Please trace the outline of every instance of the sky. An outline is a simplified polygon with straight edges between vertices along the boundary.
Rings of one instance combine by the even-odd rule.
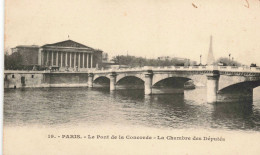
[[[109,54],[110,57],[117,55],[129,55],[140,56],[148,58],[156,58],[160,56],[172,56],[188,58],[199,62],[200,55],[202,55],[202,63],[206,63],[209,46],[210,35],[213,35],[213,51],[215,58],[226,57],[230,54],[236,60],[245,64],[256,63],[260,65],[260,0],[240,0],[133,0],[45,0],[5,0],[5,50],[20,45],[43,45],[63,41],[68,39],[68,34],[70,39],[94,48],[100,49]]]

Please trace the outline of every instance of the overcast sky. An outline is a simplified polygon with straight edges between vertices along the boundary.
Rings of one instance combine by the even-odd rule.
[[[87,0],[6,0],[5,39],[5,48],[10,48],[19,45],[42,45],[67,40],[69,35],[70,39],[94,48],[100,49],[112,56],[120,54],[126,54],[150,58],[154,58],[160,56],[173,56],[184,57],[199,61],[199,55],[202,54],[203,62],[205,64],[209,46],[209,39],[211,34],[213,37],[213,52],[216,58],[223,56],[228,57],[229,52],[234,59],[242,62],[248,64],[252,62],[260,63],[260,0],[248,0],[248,5],[246,0],[146,0],[133,0],[129,1],[115,0],[97,0],[93,1]]]

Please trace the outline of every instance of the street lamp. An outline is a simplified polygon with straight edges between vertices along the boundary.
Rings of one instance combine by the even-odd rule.
[[[119,66],[119,60],[120,62],[119,54],[117,57],[118,64]]]
[[[200,55],[200,64],[201,66],[201,61],[202,55]]]
[[[229,54],[229,63],[228,61],[229,64],[227,65],[230,65],[230,58],[231,54]]]

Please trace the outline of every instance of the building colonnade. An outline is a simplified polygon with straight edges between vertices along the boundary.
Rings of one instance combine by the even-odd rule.
[[[93,68],[93,53],[89,51],[88,52],[84,51],[85,52],[78,51],[80,52],[72,51],[73,52],[67,51],[48,50],[46,50],[40,49],[38,55],[38,65],[47,66],[58,66],[62,68],[62,67],[75,68]]]

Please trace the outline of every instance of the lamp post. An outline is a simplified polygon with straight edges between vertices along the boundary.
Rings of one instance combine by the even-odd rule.
[[[120,62],[119,54],[117,57],[118,66],[119,64],[119,60]]]
[[[229,54],[229,66],[230,64],[230,58],[231,54]]]
[[[200,64],[198,65],[201,65],[201,61],[202,55],[200,55]]]

